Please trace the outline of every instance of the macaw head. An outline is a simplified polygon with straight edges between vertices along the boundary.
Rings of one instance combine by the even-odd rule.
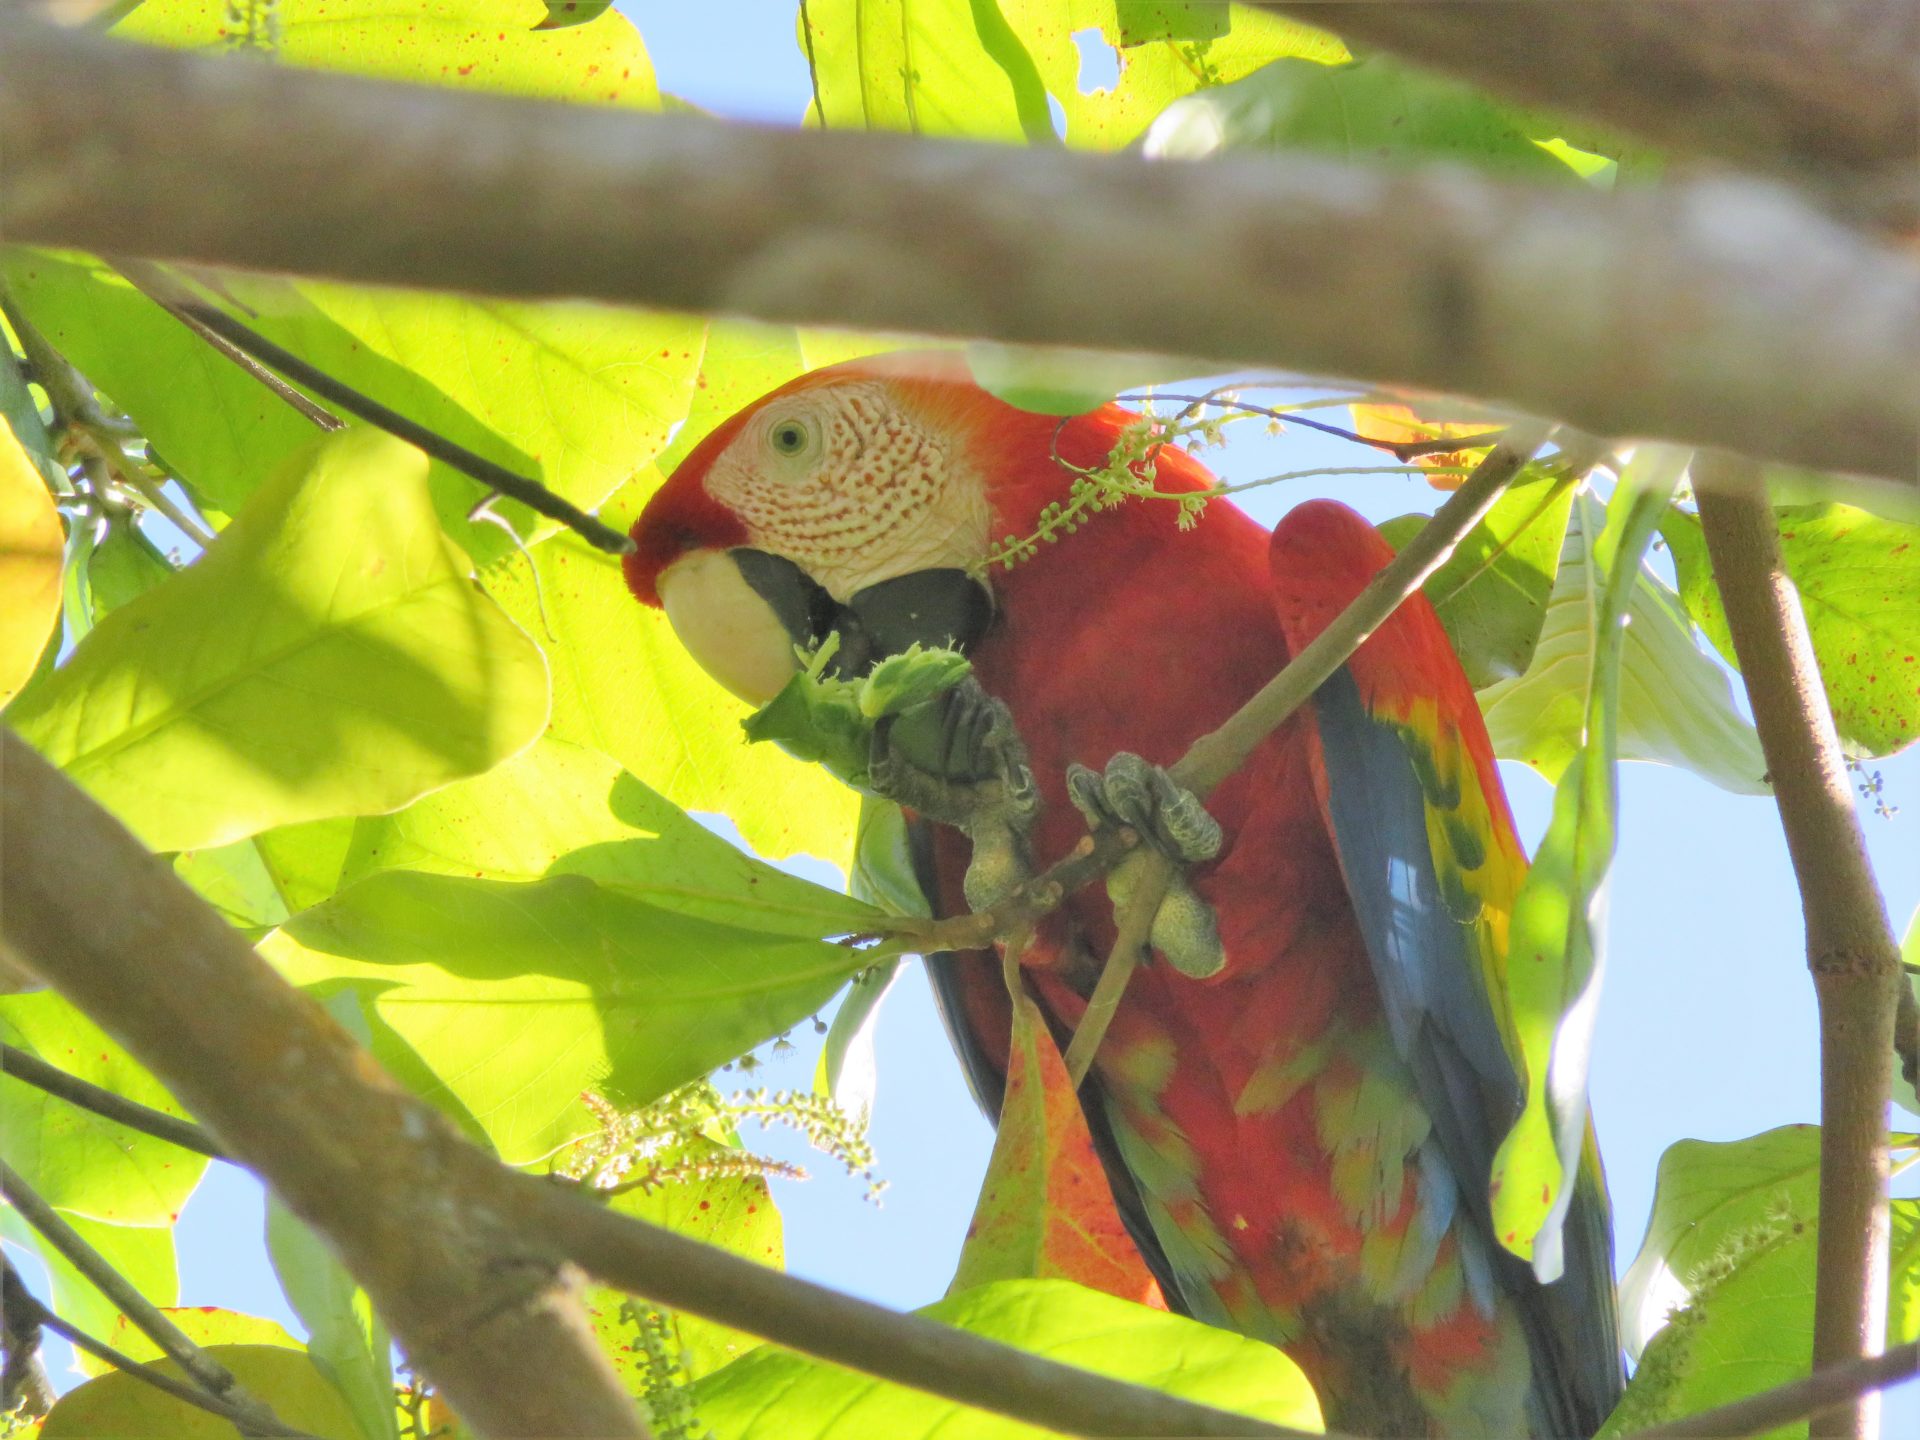
[[[625,561],[626,580],[639,600],[664,610],[685,648],[720,684],[756,706],[773,698],[797,668],[796,650],[840,634],[834,667],[853,675],[913,643],[968,648],[991,624],[995,608],[982,563],[1020,505],[1006,503],[1037,454],[1044,463],[1037,483],[1064,491],[1066,474],[1048,460],[1056,419],[1016,410],[977,387],[958,352],[898,352],[813,371],[773,391],[718,426],[683,460],[647,505],[631,533],[637,549]]]

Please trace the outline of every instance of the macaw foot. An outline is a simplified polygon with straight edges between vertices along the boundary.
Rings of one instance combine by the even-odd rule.
[[[988,695],[970,675],[958,685],[897,716],[883,718],[876,724],[869,762],[869,786],[877,795],[967,833],[974,847],[964,884],[966,900],[973,910],[988,908],[1033,876],[1027,836],[1040,807],[1040,798],[1023,744],[1004,703]]]
[[[1176,873],[1154,917],[1149,942],[1176,971],[1195,979],[1215,975],[1224,967],[1225,957],[1213,909],[1194,892],[1183,871],[1187,866],[1213,859],[1223,841],[1221,828],[1193,793],[1177,785],[1164,769],[1126,751],[1111,758],[1103,775],[1079,764],[1068,767],[1067,781],[1070,800],[1093,827],[1127,825],[1176,866]],[[1137,851],[1121,862],[1108,876],[1107,890],[1117,910],[1124,910],[1137,884],[1147,855]]]

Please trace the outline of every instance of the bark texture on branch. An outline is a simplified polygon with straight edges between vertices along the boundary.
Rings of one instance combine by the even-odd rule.
[[[0,726],[0,950],[11,952],[117,1038],[338,1251],[412,1360],[477,1432],[494,1437],[644,1437],[645,1431],[574,1301],[574,1264],[608,1284],[845,1366],[1068,1434],[1162,1436],[1297,1435],[1292,1431],[1058,1364],[934,1322],[851,1298],[608,1210],[556,1185],[507,1170],[461,1138],[441,1114],[397,1087],[337,1024],[281,978],[165,864],[12,733]]]
[[[1313,24],[1473,81],[1520,102],[1581,116],[1653,143],[1676,155],[1707,155],[1778,175],[1829,197],[1851,214],[1904,228],[1920,222],[1920,9],[1909,0],[1467,0],[1256,0]]]
[[[762,318],[1174,353],[1484,396],[1608,435],[1665,437],[1914,483],[1920,430],[1920,276],[1910,262],[1761,181],[1711,178],[1656,191],[1532,190],[1451,168],[1392,172],[1299,157],[1179,163],[876,135],[782,131],[453,93],[128,46],[0,18],[1,235],[17,241],[491,294],[569,295]]]
[[[1896,941],[1868,858],[1840,748],[1799,599],[1782,561],[1775,522],[1755,465],[1730,456],[1702,456],[1696,463],[1703,530],[1778,806],[1801,895],[1808,959],[1818,1002],[1821,1048],[1821,1168],[1813,1365],[1819,1369],[1880,1352],[1884,1346],[1889,1235],[1887,1126],[1897,992],[1904,983]],[[1878,1394],[1868,1394],[1814,1414],[1812,1435],[1866,1440],[1877,1433]]]
[[[573,1296],[575,1281],[490,1201],[506,1172],[462,1139],[444,1117],[388,1080],[339,1026],[281,978],[171,870],[15,736],[0,728],[0,944],[119,1040],[341,1254],[411,1358],[479,1434],[501,1437],[644,1437],[646,1431]]]

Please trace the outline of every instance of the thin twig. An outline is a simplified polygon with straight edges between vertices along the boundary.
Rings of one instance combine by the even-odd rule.
[[[1887,910],[1873,874],[1804,614],[1782,560],[1776,524],[1755,462],[1727,455],[1702,455],[1695,463],[1701,522],[1801,893],[1808,961],[1818,1002],[1821,1047],[1821,1159],[1813,1355],[1816,1370],[1877,1353],[1884,1343],[1889,1232],[1886,1112],[1890,1094],[1896,999],[1905,982]],[[1865,1394],[1813,1414],[1810,1433],[1817,1437],[1868,1437],[1877,1433],[1877,1397]]]
[[[1150,403],[1156,399],[1185,404],[1194,409],[1202,407],[1237,410],[1251,416],[1259,416],[1284,424],[1294,424],[1352,442],[1388,451],[1404,462],[1423,455],[1479,448],[1496,443],[1505,432],[1504,428],[1460,437],[1445,437],[1399,442],[1368,436],[1353,430],[1310,419],[1293,411],[1257,405],[1237,398],[1225,398],[1236,388],[1230,385],[1204,395],[1158,392],[1117,396],[1118,403]]]
[[[1273,679],[1217,729],[1198,739],[1169,771],[1175,781],[1203,797],[1235,771],[1261,742],[1316,691],[1376,629],[1450,557],[1455,547],[1482,519],[1543,442],[1551,428],[1540,421],[1518,422],[1417,534],[1367,585],[1361,594]]]
[[[405,441],[452,468],[574,531],[596,548],[614,555],[632,551],[632,540],[553,491],[454,442],[339,381],[219,309],[186,293],[154,264],[120,257],[112,263],[128,280],[179,318],[190,318],[242,351],[353,415]]]
[[[151,507],[203,549],[210,547],[217,537],[164,493],[164,484],[143,474],[116,445],[111,451],[104,451],[102,458],[115,478],[142,498]],[[92,436],[93,443],[99,444],[99,436]]]
[[[218,353],[321,430],[333,431],[345,428],[344,422],[208,326],[195,315],[148,295]]]
[[[1920,1375],[1920,1342],[1909,1342],[1880,1355],[1826,1367],[1802,1379],[1706,1411],[1630,1433],[1624,1440],[1724,1440],[1766,1433],[1809,1416],[1821,1408],[1840,1405]]]
[[[147,1299],[5,1162],[0,1160],[0,1193],[30,1226],[67,1261],[202,1388],[248,1417],[248,1426],[263,1433],[271,1426],[278,1434],[286,1429],[269,1408],[247,1393],[225,1366],[214,1360]]]
[[[51,1065],[40,1058],[8,1044],[0,1043],[0,1071],[90,1112],[172,1144],[221,1161],[228,1158],[216,1141],[199,1125],[129,1099]]]
[[[1085,1009],[1074,1030],[1064,1060],[1069,1077],[1076,1090],[1084,1080],[1136,968],[1147,959],[1153,920],[1175,877],[1174,864],[1159,851],[1150,849],[1141,863],[1141,872],[1118,915],[1118,932]]]

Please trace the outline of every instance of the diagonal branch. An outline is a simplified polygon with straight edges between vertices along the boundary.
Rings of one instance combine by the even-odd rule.
[[[620,1382],[596,1347],[573,1300],[575,1264],[613,1286],[855,1369],[1054,1430],[1091,1435],[1292,1435],[1296,1433],[1067,1367],[936,1323],[857,1300],[616,1213],[540,1180],[508,1170],[462,1139],[443,1115],[396,1086],[315,1004],[288,985],[184,882],[10,731],[0,734],[0,948],[16,955],[123,1043],[334,1246],[417,1366],[479,1434],[593,1438],[645,1435]]]
[[[1390,170],[1291,155],[1183,163],[882,135],[789,131],[441,91],[107,42],[0,14],[1,233],[16,241],[490,294],[578,296],[768,319],[1170,353],[1479,396],[1602,434],[1659,436],[1913,484],[1920,439],[1920,277],[1907,256],[1828,219],[1783,189],[1741,178],[1697,178],[1654,188],[1524,187],[1455,167]],[[1380,297],[1360,317],[1351,297]]]
[[[1829,1366],[1799,1380],[1700,1413],[1633,1432],[1622,1440],[1729,1440],[1733,1437],[1764,1434],[1804,1419],[1821,1408],[1856,1401],[1860,1396],[1887,1388],[1920,1374],[1920,1342],[1909,1342],[1880,1355]]]
[[[1896,942],[1869,862],[1825,692],[1796,590],[1783,565],[1774,518],[1754,463],[1728,456],[1702,456],[1696,463],[1702,526],[1777,802],[1801,895],[1808,959],[1818,1001],[1821,1045],[1821,1161],[1813,1361],[1816,1368],[1878,1353],[1884,1342],[1889,1226],[1886,1115],[1890,1092],[1897,990],[1905,985]],[[1877,1396],[1864,1396],[1814,1415],[1811,1433],[1818,1437],[1867,1437],[1877,1433]]]

